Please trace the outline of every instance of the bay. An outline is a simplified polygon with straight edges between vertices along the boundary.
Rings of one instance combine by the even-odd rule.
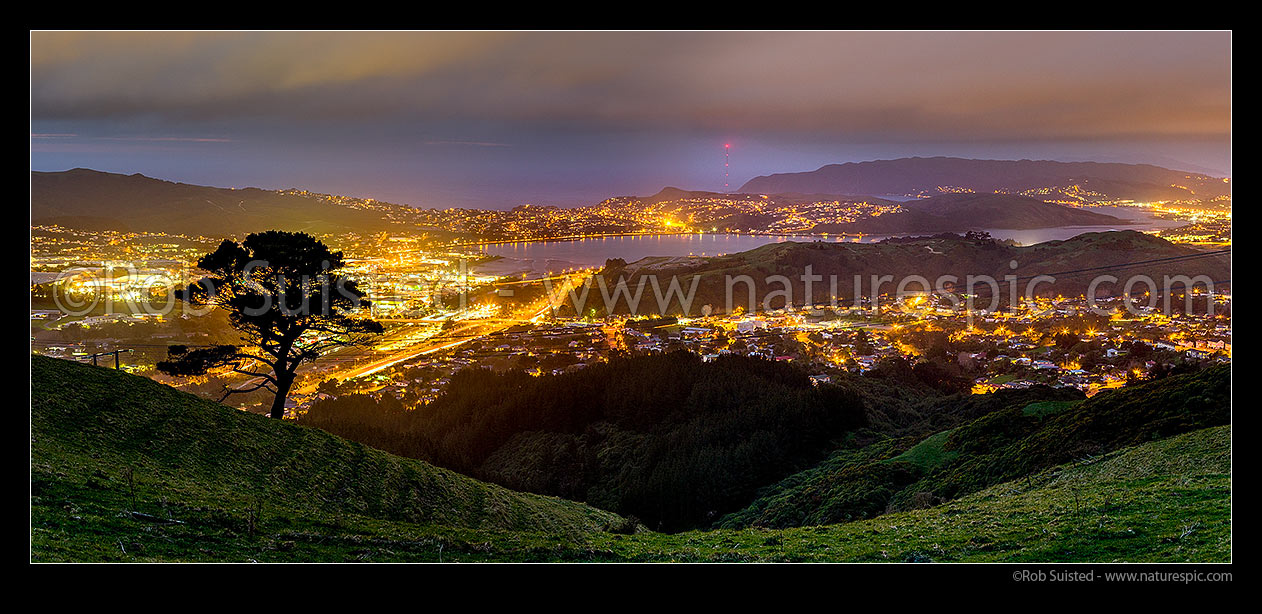
[[[602,266],[608,258],[622,258],[629,263],[646,257],[716,256],[747,251],[769,244],[789,241],[804,242],[814,241],[871,243],[895,236],[911,236],[928,234],[843,236],[690,233],[688,234],[608,236],[558,241],[528,241],[501,243],[477,246],[477,254],[499,257],[495,260],[473,267],[477,272],[492,275],[518,275],[535,276],[555,273],[570,269]],[[1155,218],[1146,210],[1134,207],[1083,207],[1090,210],[1129,220],[1134,223],[1103,226],[1074,226],[1033,229],[982,229],[996,239],[1013,240],[1022,245],[1069,239],[1083,233],[1122,230],[1137,230],[1147,232],[1178,226],[1186,223]]]

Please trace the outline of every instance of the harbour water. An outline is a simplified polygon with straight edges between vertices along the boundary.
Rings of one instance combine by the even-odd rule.
[[[772,243],[825,241],[875,243],[894,235],[835,236],[797,235],[701,234],[644,235],[614,236],[558,241],[528,241],[485,245],[478,248],[479,253],[500,258],[477,267],[478,272],[497,275],[519,274],[538,275],[560,271],[570,268],[601,266],[609,258],[622,258],[629,263],[646,257],[715,256],[746,251]],[[1019,230],[1007,229],[983,229],[996,239],[1013,240],[1022,245],[1069,239],[1083,233],[1116,230],[1152,231],[1182,225],[1183,222],[1158,219],[1142,209],[1122,207],[1099,207],[1086,209],[1130,220],[1134,223],[1109,226],[1074,226]]]

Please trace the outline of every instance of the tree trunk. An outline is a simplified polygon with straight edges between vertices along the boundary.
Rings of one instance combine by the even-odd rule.
[[[278,378],[276,393],[269,415],[271,418],[281,419],[284,417],[285,405],[289,391],[294,380],[293,376],[282,376]]]

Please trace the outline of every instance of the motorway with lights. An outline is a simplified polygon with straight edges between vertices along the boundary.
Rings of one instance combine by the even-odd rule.
[[[444,332],[441,321],[391,322],[396,327],[378,340],[373,348],[346,348],[333,352],[299,369],[300,379],[291,392],[302,395],[314,393],[321,382],[330,378],[345,380],[368,376],[409,360],[450,350],[476,339],[497,333],[518,325],[537,321],[548,316],[550,311],[592,272],[584,270],[549,278],[545,296],[519,308],[513,317],[494,318],[479,314],[470,319],[459,319],[459,314],[453,314],[453,326]],[[542,279],[507,283],[511,284],[544,283]],[[248,387],[252,382],[241,386]]]

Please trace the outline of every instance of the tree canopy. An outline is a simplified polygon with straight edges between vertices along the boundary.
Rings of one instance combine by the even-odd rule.
[[[227,239],[215,251],[200,258],[197,266],[209,274],[175,294],[177,298],[193,305],[217,307],[226,310],[231,325],[241,332],[243,344],[195,348],[175,345],[168,349],[168,359],[156,365],[161,372],[180,376],[201,375],[220,368],[251,376],[255,379],[224,394],[266,389],[276,393],[270,415],[278,419],[284,416],[284,405],[300,364],[318,359],[322,353],[341,346],[366,344],[373,335],[383,332],[381,324],[362,314],[371,306],[355,282],[338,273],[345,265],[343,255],[305,233],[270,231],[249,235],[241,244]]]

